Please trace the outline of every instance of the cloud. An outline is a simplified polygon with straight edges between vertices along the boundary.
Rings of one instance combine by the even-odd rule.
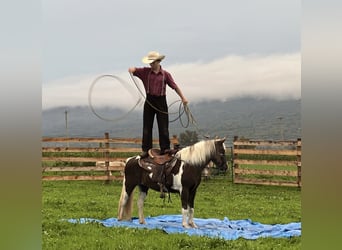
[[[256,55],[238,56],[232,55],[206,62],[201,61],[192,63],[188,63],[168,65],[163,62],[163,67],[172,74],[174,79],[178,84],[190,102],[195,103],[195,102],[215,100],[226,100],[238,97],[243,97],[247,96],[259,98],[269,98],[278,100],[293,99],[299,99],[301,96],[301,57],[299,52],[290,54]],[[60,106],[69,106],[88,105],[89,92],[92,86],[91,101],[94,106],[105,106],[117,108],[129,109],[138,103],[139,94],[126,70],[114,73],[114,75],[122,78],[124,82],[121,82],[114,78],[110,77],[102,77],[97,83],[93,84],[94,80],[102,74],[109,74],[105,72],[97,75],[91,75],[75,76],[61,79],[43,84],[42,95],[42,101],[43,109]],[[169,103],[179,98],[173,91],[168,89]]]
[[[262,97],[267,97],[275,99],[301,98],[301,60],[299,52],[294,54],[259,56],[255,55],[247,56],[229,56],[210,62],[202,62],[190,64],[174,65],[168,68],[173,74],[190,100],[197,101],[218,99],[225,100],[232,98],[245,96]]]

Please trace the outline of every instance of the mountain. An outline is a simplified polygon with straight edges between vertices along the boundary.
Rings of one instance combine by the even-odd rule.
[[[170,136],[174,135],[178,135],[186,130],[196,131],[199,135],[200,139],[206,135],[213,137],[217,136],[221,137],[225,136],[229,142],[236,136],[252,139],[278,140],[283,139],[289,139],[294,140],[301,137],[301,100],[287,100],[279,101],[268,99],[240,98],[222,102],[218,101],[195,103],[189,105],[190,110],[196,122],[196,126],[191,124],[185,128],[181,125],[180,119],[170,123]],[[68,107],[67,109],[62,107],[44,110],[42,112],[42,135],[49,137],[63,137],[68,135],[70,137],[103,137],[105,132],[109,133],[110,137],[122,137],[137,138],[141,137],[142,129],[142,112],[141,108],[132,112],[127,115],[118,109],[103,108],[96,110],[97,115],[108,119],[112,119],[125,116],[117,121],[105,121],[97,117],[89,107],[83,106],[77,107]],[[187,119],[184,114],[181,120],[184,126],[187,124]],[[154,128],[154,136],[158,138],[157,127],[155,123]],[[178,112],[175,114],[170,115],[170,120],[177,118]],[[173,107],[168,111],[179,110]]]

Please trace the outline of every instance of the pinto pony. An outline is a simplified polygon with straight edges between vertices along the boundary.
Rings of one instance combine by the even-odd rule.
[[[168,192],[175,193],[179,193],[181,198],[182,212],[182,226],[186,228],[198,228],[193,220],[194,216],[194,201],[197,189],[201,181],[202,169],[211,161],[215,163],[219,170],[223,171],[227,171],[227,163],[224,144],[225,138],[221,139],[217,139],[201,141],[191,146],[186,147],[180,150],[175,154],[176,162],[170,173],[166,178],[166,182],[165,186]],[[151,172],[147,171],[140,166],[140,156],[136,156],[127,159],[124,171],[124,177],[121,195],[118,207],[118,220],[131,220],[133,200],[133,190],[138,185],[140,192],[137,203],[138,207],[139,223],[145,224],[143,209],[144,201],[150,188],[159,192],[160,187],[153,177]]]

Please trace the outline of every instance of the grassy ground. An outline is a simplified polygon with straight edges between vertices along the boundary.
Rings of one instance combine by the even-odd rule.
[[[72,224],[62,220],[64,219],[85,217],[103,219],[117,216],[117,206],[121,190],[122,182],[113,182],[106,184],[100,181],[71,181],[49,182],[42,182],[43,192],[42,229],[43,249],[190,249],[300,249],[301,243],[301,237],[287,238],[280,239],[266,238],[251,240],[240,239],[231,241],[201,237],[197,237],[178,234],[169,235],[159,230],[152,230],[125,228],[107,228],[97,224]],[[301,213],[300,190],[296,188],[231,184],[227,177],[217,177],[201,183],[195,201],[195,218],[215,218],[222,219],[226,217],[233,220],[250,218],[254,221],[270,224],[296,222],[301,221]],[[165,214],[180,214],[180,199],[178,195],[172,194],[172,203],[163,202],[158,192],[150,191],[145,204],[145,216],[155,216]],[[137,210],[135,201],[133,216],[137,216]]]

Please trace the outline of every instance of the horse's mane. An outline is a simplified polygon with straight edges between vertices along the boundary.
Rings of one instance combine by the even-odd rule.
[[[190,164],[195,165],[202,165],[208,163],[209,159],[215,152],[215,140],[205,140],[198,142],[193,145],[186,147],[182,149],[177,152],[176,157]]]

